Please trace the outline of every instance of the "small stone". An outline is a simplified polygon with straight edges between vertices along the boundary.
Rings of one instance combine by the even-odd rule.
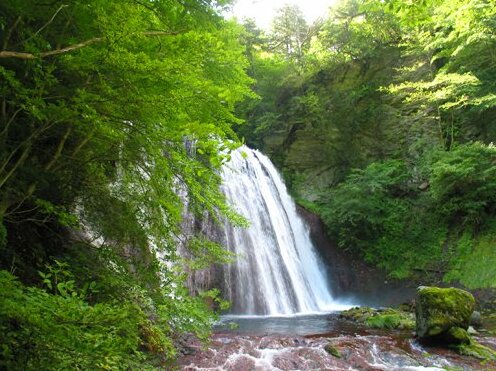
[[[470,317],[470,325],[471,325],[475,327],[482,327],[482,317],[480,312],[478,311],[473,311]]]
[[[467,333],[471,335],[475,335],[478,334],[478,330],[477,332],[474,328],[475,327],[469,326],[467,330]]]
[[[418,186],[418,189],[422,191],[428,190],[426,189],[429,188],[429,184],[428,182],[424,182]]]

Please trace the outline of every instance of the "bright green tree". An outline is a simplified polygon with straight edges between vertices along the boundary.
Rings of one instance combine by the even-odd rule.
[[[161,330],[168,341],[182,331],[193,331],[202,336],[211,322],[202,298],[191,299],[182,286],[184,277],[176,255],[183,203],[178,194],[183,191],[192,211],[202,216],[205,210],[214,217],[226,216],[241,221],[226,204],[218,188],[220,180],[218,170],[228,157],[228,150],[237,145],[231,125],[240,121],[233,115],[234,104],[249,94],[244,49],[238,42],[240,28],[219,15],[225,1],[128,0],[56,1],[47,2],[6,0],[0,4],[0,215],[1,267],[13,271],[27,284],[40,284],[39,271],[44,272],[56,259],[70,265],[66,270],[75,276],[75,293],[94,282],[97,288],[80,299],[91,305],[119,300],[125,306],[137,306],[139,315],[129,312],[129,319],[158,318],[151,326],[162,324]],[[211,260],[207,255],[213,254],[222,260],[221,253],[213,244],[206,244],[197,258]],[[18,320],[27,337],[32,323],[27,316]],[[156,251],[167,257],[168,265],[161,264],[156,257]],[[198,319],[192,328],[188,316]],[[12,333],[7,317],[5,332]],[[51,298],[36,294],[37,301]],[[15,347],[16,339],[11,341],[7,347]],[[76,315],[85,316],[83,309]]]

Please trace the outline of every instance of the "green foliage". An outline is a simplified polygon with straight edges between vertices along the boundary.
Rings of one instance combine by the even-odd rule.
[[[454,247],[452,262],[448,272],[443,279],[449,282],[456,281],[471,289],[480,288],[492,288],[496,287],[496,274],[494,269],[496,262],[496,258],[494,252],[496,229],[493,222],[490,227],[485,228],[475,236],[472,231],[466,230],[459,239]]]
[[[369,60],[380,55],[391,46],[391,42],[396,42],[400,36],[400,28],[393,15],[386,12],[383,7],[368,7],[364,9],[364,1],[350,0],[342,1],[332,8],[329,19],[325,22],[318,39],[319,48],[315,51],[323,58],[337,62],[348,62],[354,60]]]
[[[184,272],[175,272],[177,277],[167,277],[166,282],[175,283],[163,288],[163,292],[165,299],[157,306],[157,312],[161,323],[173,330],[176,337],[180,334],[189,333],[193,334],[201,340],[205,342],[209,339],[214,322],[219,318],[212,311],[211,303],[218,303],[222,309],[226,309],[230,305],[220,299],[218,290],[212,290],[204,292],[197,296],[192,296],[187,288],[183,286],[184,278]]]
[[[7,369],[106,369],[119,370],[152,368],[147,362],[147,355],[139,350],[146,338],[141,329],[142,326],[151,326],[144,313],[138,306],[130,302],[99,303],[91,306],[77,295],[64,295],[63,289],[57,294],[50,294],[41,289],[25,287],[6,271],[0,271],[0,320],[2,352],[0,359],[1,367]],[[163,351],[170,351],[172,345],[164,336],[160,342],[160,349],[156,349],[156,356]],[[158,327],[152,326],[154,331],[162,333]]]
[[[430,154],[422,161],[424,174],[428,179],[429,192],[419,190],[405,163],[394,160],[369,165],[366,169],[353,171],[342,184],[330,191],[327,201],[321,204],[321,214],[331,234],[338,236],[340,245],[346,248],[361,252],[367,260],[384,268],[397,277],[405,277],[412,273],[412,269],[427,267],[435,268],[436,260],[441,264],[445,260],[455,259],[457,267],[469,261],[460,257],[473,254],[471,246],[474,236],[465,234],[459,239],[455,237],[452,255],[445,250],[450,225],[462,223],[470,228],[479,228],[494,212],[494,185],[491,181],[494,177],[495,148],[478,143],[458,146],[449,152],[437,152]],[[484,249],[482,240],[477,243],[480,253],[487,252],[487,261],[492,261],[491,252]],[[490,277],[481,278],[477,284],[494,285]],[[454,270],[445,279],[461,278]],[[463,279],[467,284],[470,280],[470,275]],[[447,268],[440,265],[437,269],[443,271]],[[490,232],[485,238],[491,238]]]
[[[366,242],[382,233],[381,229],[385,221],[395,219],[390,217],[390,213],[400,213],[405,206],[398,203],[393,195],[405,192],[407,175],[404,163],[396,160],[382,163],[375,163],[363,170],[356,170],[348,176],[346,181],[331,191],[328,202],[322,212],[324,222],[329,226],[335,226],[337,232],[340,236],[340,244],[347,247],[360,248],[360,241]]]
[[[315,27],[308,26],[301,10],[295,5],[286,4],[278,10],[278,13],[272,22],[272,29],[270,41],[270,49],[284,56],[301,67],[304,63],[304,54],[309,48],[311,39],[315,31]]]
[[[338,236],[340,246],[362,254],[366,260],[387,270],[395,277],[404,277],[411,273],[411,269],[421,266],[440,254],[440,247],[445,233],[442,228],[426,225],[424,220],[429,213],[423,195],[417,195],[414,186],[409,183],[410,175],[404,161],[391,160],[380,163],[373,163],[363,170],[356,170],[349,175],[345,181],[331,191],[321,206],[320,213],[331,234]]]
[[[488,246],[495,233],[488,226],[496,215],[494,195],[494,150],[496,110],[496,63],[494,58],[496,10],[491,1],[433,0],[412,1],[382,0],[342,0],[333,7],[300,59],[306,62],[294,70],[288,62],[283,74],[273,75],[268,68],[258,70],[256,87],[261,99],[239,109],[248,123],[243,134],[248,142],[267,152],[282,170],[293,194],[300,204],[312,208],[322,216],[331,236],[342,247],[383,268],[395,277],[406,277],[416,272],[461,281],[473,287],[494,285],[489,266],[479,261],[493,262],[495,254]],[[277,57],[260,53],[251,60],[253,65],[278,61]],[[480,280],[476,279],[477,265],[486,272]]]
[[[448,219],[461,218],[463,222],[472,225],[479,225],[490,216],[494,214],[496,205],[496,171],[496,149],[492,144],[487,146],[481,143],[456,146],[452,151],[442,153],[439,159],[432,164],[430,180],[430,193],[435,203],[441,207],[441,210]]]
[[[204,269],[216,263],[221,264],[232,263],[236,256],[234,253],[225,250],[225,248],[221,245],[205,238],[197,237],[189,239],[187,244],[188,251],[191,255],[191,258],[187,259],[186,265],[195,270]]]
[[[226,218],[241,226],[247,222],[233,211],[220,191],[219,169],[239,143],[231,126],[241,122],[233,113],[236,103],[252,95],[243,46],[239,42],[241,27],[219,16],[227,1],[124,0],[64,1],[7,0],[0,3],[0,205],[0,268],[13,271],[23,284],[6,275],[1,277],[12,290],[2,289],[1,317],[5,363],[0,368],[20,369],[47,368],[74,369],[146,369],[148,356],[166,360],[175,355],[174,340],[184,332],[191,332],[206,340],[215,316],[206,301],[213,300],[219,308],[225,306],[215,290],[193,297],[184,286],[184,267],[176,252],[184,203],[179,194],[187,198],[190,212],[215,219]],[[221,248],[199,236],[192,245],[191,269],[229,259]],[[158,260],[157,253],[167,260],[167,264]]]

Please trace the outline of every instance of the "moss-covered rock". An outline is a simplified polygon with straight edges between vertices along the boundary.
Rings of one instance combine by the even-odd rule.
[[[324,350],[331,355],[337,358],[341,358],[341,354],[339,350],[333,345],[330,343],[326,345],[325,344]]]
[[[385,308],[377,309],[366,307],[356,307],[342,312],[340,317],[345,319],[364,324],[369,327],[374,328],[397,329],[412,329],[415,327],[414,314],[390,308]]]
[[[366,322],[367,326],[374,328],[397,329],[414,329],[415,323],[413,316],[407,313],[397,311],[394,313],[378,314],[374,316],[368,318]]]
[[[374,309],[369,307],[355,307],[341,312],[340,317],[340,318],[360,323],[365,323],[366,320],[375,313],[378,311]]]
[[[470,293],[460,289],[452,288],[424,287],[420,287],[417,291],[416,308],[416,332],[420,339],[431,340],[439,340],[449,342],[450,335],[447,333],[453,328],[468,329],[470,317],[474,309],[475,301],[473,297]]]
[[[471,338],[469,334],[466,330],[459,327],[451,327],[447,332],[445,336],[445,339],[447,343],[452,344],[470,344],[471,340]]]
[[[496,360],[496,352],[489,348],[480,344],[472,339],[469,343],[464,343],[457,346],[453,347],[459,354],[474,357],[485,361],[490,360]]]

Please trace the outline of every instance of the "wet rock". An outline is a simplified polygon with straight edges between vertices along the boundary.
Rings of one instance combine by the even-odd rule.
[[[198,351],[199,347],[195,340],[197,340],[191,335],[187,334],[183,334],[176,339],[176,343],[175,344],[178,351],[181,355],[190,355],[194,354]]]
[[[420,339],[429,340],[438,340],[442,341],[450,338],[449,331],[453,328],[467,329],[469,325],[469,320],[474,308],[475,301],[472,295],[464,290],[453,288],[423,287],[419,287],[417,291],[416,308],[416,333]]]
[[[341,354],[339,350],[333,345],[330,343],[324,346],[324,350],[331,355],[337,358],[341,358]]]
[[[249,371],[254,369],[255,367],[255,362],[251,357],[244,355],[238,355],[240,356],[235,356],[230,359],[224,364],[224,368],[227,370],[231,371]]]
[[[482,327],[482,317],[480,312],[478,311],[473,311],[470,317],[469,324],[472,326],[477,328]]]
[[[476,335],[478,334],[478,330],[477,332],[472,326],[469,326],[467,330],[467,333],[470,335]]]
[[[264,335],[214,334],[211,342],[207,348],[200,348],[193,355],[183,355],[179,357],[177,367],[183,371],[216,370],[250,371],[255,370],[324,370],[343,371],[352,369],[372,371],[419,369],[496,370],[496,364],[490,348],[496,348],[496,338],[480,338],[482,345],[474,342],[459,345],[459,353],[470,355],[470,357],[460,355],[447,348],[437,347],[425,349],[423,345],[410,339],[405,339],[404,334],[389,331],[387,335],[358,335],[353,331],[333,338],[318,336],[304,339],[306,344],[302,344],[302,338],[291,336]],[[328,354],[324,349],[329,344],[340,350],[341,358],[337,358]],[[486,360],[482,368],[480,358]],[[295,339],[300,340],[298,345],[293,344]]]

